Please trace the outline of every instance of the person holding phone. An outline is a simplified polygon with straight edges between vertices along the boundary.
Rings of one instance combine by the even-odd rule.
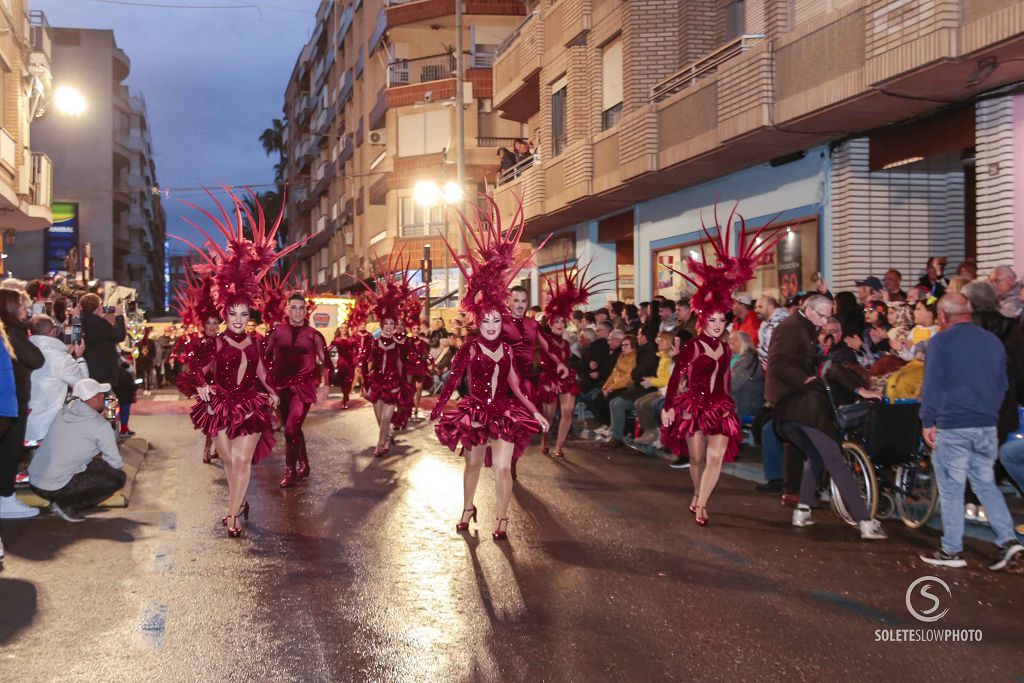
[[[117,385],[120,360],[117,345],[125,339],[126,333],[124,316],[120,307],[106,307],[101,310],[101,302],[98,295],[90,293],[82,296],[79,301],[81,315],[83,338],[86,348],[84,357],[88,365],[91,377],[102,384]]]
[[[28,340],[43,353],[44,365],[30,375],[32,387],[25,439],[28,443],[43,441],[52,423],[64,405],[69,390],[80,380],[88,377],[88,368],[83,356],[86,348],[81,340],[74,344],[64,344],[58,337],[59,327],[51,317],[43,314],[32,317],[29,326],[32,335]]]

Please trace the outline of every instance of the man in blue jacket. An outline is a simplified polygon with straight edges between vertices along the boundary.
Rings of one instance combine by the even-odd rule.
[[[1010,514],[1002,494],[995,485],[994,466],[998,453],[997,425],[1001,403],[1007,388],[1006,355],[1003,345],[995,335],[972,323],[970,303],[962,294],[944,295],[939,303],[939,323],[943,330],[928,341],[921,411],[924,440],[933,451],[933,463],[939,487],[943,532],[940,551],[920,557],[927,564],[950,567],[963,567],[964,491],[967,478],[987,512],[1000,552],[1000,559],[988,568],[999,571],[1022,557],[1023,548],[1017,541]]]

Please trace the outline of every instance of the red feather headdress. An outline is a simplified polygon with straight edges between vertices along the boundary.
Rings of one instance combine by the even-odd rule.
[[[371,309],[371,302],[366,296],[358,296],[354,306],[350,311],[348,317],[345,322],[349,325],[353,333],[361,329],[368,321]]]
[[[184,270],[185,286],[179,289],[175,295],[176,304],[175,308],[185,326],[201,329],[208,318],[221,318],[214,303],[212,295],[213,278],[209,276],[201,276],[193,272],[191,263],[186,260]]]
[[[691,300],[691,307],[698,312],[698,320],[702,324],[714,313],[731,311],[734,292],[745,285],[754,276],[754,270],[783,237],[779,228],[772,225],[778,216],[774,217],[756,231],[752,239],[748,239],[747,229],[743,216],[737,213],[739,203],[734,204],[725,226],[719,224],[716,199],[714,211],[716,234],[712,235],[701,215],[701,226],[712,247],[718,265],[711,265],[702,250],[702,258],[699,262],[691,256],[687,258],[687,265],[693,277],[669,267],[674,272],[696,287],[696,291]],[[729,254],[730,234],[733,218],[738,215],[741,225],[737,256]]]
[[[409,300],[413,299],[419,305],[419,291],[425,286],[412,287],[410,283],[411,275],[409,268],[410,262],[407,258],[403,259],[405,251],[391,252],[384,272],[375,278],[377,286],[375,290],[371,284],[360,279],[366,291],[365,295],[371,303],[375,317],[382,325],[385,319],[390,319],[400,324],[406,320],[408,307],[412,305]]]
[[[610,282],[610,280],[601,280],[599,275],[588,279],[588,270],[593,263],[589,263],[581,269],[577,267],[570,268],[567,262],[563,263],[561,281],[556,283],[550,278],[544,275],[544,279],[548,292],[548,298],[544,309],[549,325],[553,318],[558,317],[568,320],[576,307],[586,304],[590,296],[596,292],[598,288]]]
[[[444,241],[466,281],[466,290],[459,307],[473,316],[478,323],[487,312],[497,311],[504,316],[508,313],[508,287],[522,269],[528,266],[550,237],[546,239],[526,257],[517,260],[516,254],[525,226],[525,219],[521,197],[509,228],[503,228],[499,209],[492,196],[485,193],[484,198],[487,204],[487,213],[475,204],[470,204],[474,214],[473,221],[460,212],[460,229],[469,248],[466,255],[458,255],[445,236]]]
[[[260,284],[277,261],[305,244],[309,236],[278,251],[276,237],[283,217],[285,202],[272,227],[268,229],[264,212],[256,194],[246,187],[255,204],[258,213],[254,217],[248,207],[229,187],[223,187],[233,202],[233,217],[210,191],[206,190],[221,214],[219,218],[202,208],[186,201],[182,203],[200,212],[212,222],[227,242],[222,248],[203,228],[187,218],[183,218],[206,238],[203,250],[182,237],[172,236],[195,250],[201,260],[192,267],[199,275],[210,275],[213,279],[212,293],[217,308],[225,313],[230,306],[241,303],[256,308],[262,303],[263,292]],[[252,240],[244,234],[246,221],[250,226]]]
[[[293,287],[290,280],[294,266],[284,276],[278,271],[270,273],[260,281],[262,305],[262,321],[270,331],[278,323],[285,319],[287,302],[293,291]]]

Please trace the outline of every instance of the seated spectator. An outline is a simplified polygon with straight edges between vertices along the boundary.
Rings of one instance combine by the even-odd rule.
[[[658,362],[656,374],[652,377],[645,378],[642,385],[646,388],[655,390],[636,398],[634,406],[642,432],[634,442],[642,444],[654,444],[660,437],[660,414],[664,399],[664,392],[671,376],[673,366],[675,343],[675,336],[671,333],[661,332],[657,334]]]
[[[989,284],[994,288],[999,301],[1000,312],[1005,316],[1011,318],[1019,318],[1024,304],[1021,300],[1021,291],[1022,287],[1013,268],[1007,264],[994,268],[988,279]]]
[[[627,413],[634,408],[635,400],[650,393],[656,393],[656,388],[652,386],[651,380],[655,378],[659,365],[661,348],[657,339],[663,333],[658,333],[653,344],[642,330],[636,337],[637,341],[636,361],[631,374],[632,383],[625,390],[609,401],[610,427],[610,439],[607,445],[613,447],[622,445],[626,439],[625,426]]]
[[[754,311],[754,301],[750,294],[742,292],[735,295],[732,310],[734,318],[731,330],[736,331],[745,332],[756,347],[761,321]]]
[[[675,315],[676,304],[667,300],[663,300],[658,305],[658,313],[659,331],[664,331],[675,332],[677,323]]]
[[[441,387],[447,379],[450,372],[452,362],[456,351],[457,339],[453,334],[449,336],[441,338],[439,344],[439,352],[434,360],[434,382],[430,390],[430,394],[435,394]]]
[[[675,333],[679,340],[678,345],[680,347],[697,335],[696,324],[696,317],[692,313],[691,302],[689,298],[684,296],[675,302],[675,320],[676,324]]]
[[[25,439],[30,445],[43,440],[53,421],[64,405],[69,388],[88,376],[88,369],[83,357],[85,346],[81,341],[76,345],[65,345],[58,337],[58,327],[53,319],[46,315],[35,315],[30,322],[31,337],[29,341],[43,353],[44,365],[31,374],[31,394]]]
[[[636,352],[637,342],[635,336],[627,335],[617,330],[610,335],[609,339],[617,339],[621,341],[621,349],[611,373],[602,385],[599,393],[591,400],[586,403],[601,425],[596,432],[603,436],[610,436],[610,422],[609,401],[626,390],[630,386],[632,379],[632,371],[636,364]]]
[[[35,453],[29,469],[32,490],[50,503],[51,511],[66,521],[73,522],[83,521],[77,511],[99,504],[124,486],[126,479],[114,432],[109,423],[102,415],[106,393],[112,388],[88,378],[76,383],[72,391],[74,399],[64,407],[54,421],[47,436]]]
[[[438,318],[432,319],[430,330],[428,337],[430,347],[433,349],[437,349],[440,345],[440,341],[448,336],[448,331],[446,330],[443,318]]]
[[[864,314],[863,305],[858,303],[856,296],[851,292],[844,291],[836,294],[834,301],[834,313],[843,329],[854,328],[863,328],[865,316]]]
[[[933,299],[927,299],[923,300],[918,300],[913,306],[914,326],[911,330],[910,339],[910,345],[913,346],[925,342],[933,336],[938,330],[936,323],[937,317],[937,302]]]
[[[902,274],[897,270],[891,269],[885,273],[883,280],[885,300],[890,303],[906,301],[906,292],[901,289]]]
[[[957,269],[956,275],[961,278],[966,282],[970,282],[977,279],[977,264],[975,260],[971,259],[967,259],[960,264]]]
[[[856,298],[861,305],[865,305],[872,300],[882,300],[885,287],[880,279],[872,275],[861,280],[857,280],[854,284],[858,287]]]
[[[945,257],[930,257],[927,263],[926,273],[922,275],[917,284],[921,288],[927,291],[927,294],[937,299],[941,298],[945,292],[948,281],[944,274],[944,270],[947,262]]]
[[[883,301],[873,301],[868,302],[864,312],[866,327],[863,334],[863,347],[865,353],[873,362],[889,351],[888,331],[892,328],[887,317],[888,307]]]
[[[730,373],[730,393],[739,417],[757,415],[764,403],[764,370],[758,358],[755,348],[746,332],[735,331],[730,333],[728,341],[732,355],[732,363]]]
[[[635,304],[626,304],[624,316],[626,322],[627,332],[635,334],[640,329],[641,325],[639,314],[639,310]]]
[[[886,381],[885,396],[891,401],[907,399],[919,400],[924,379],[924,364],[926,348],[925,342],[912,347],[913,358],[905,365],[891,374]]]

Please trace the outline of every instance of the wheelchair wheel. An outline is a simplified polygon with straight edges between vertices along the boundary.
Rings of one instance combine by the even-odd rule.
[[[853,476],[869,514],[872,519],[876,517],[878,510],[878,484],[871,461],[864,448],[859,443],[844,441],[841,446],[843,456]],[[838,489],[834,482],[830,480],[831,500],[831,505],[834,512],[851,526],[856,526],[857,522],[850,513],[843,502]]]
[[[926,453],[921,453],[914,461],[896,467],[896,479],[893,493],[896,500],[896,509],[905,526],[916,529],[925,525],[934,514],[938,506],[939,494],[937,482],[929,457]]]

